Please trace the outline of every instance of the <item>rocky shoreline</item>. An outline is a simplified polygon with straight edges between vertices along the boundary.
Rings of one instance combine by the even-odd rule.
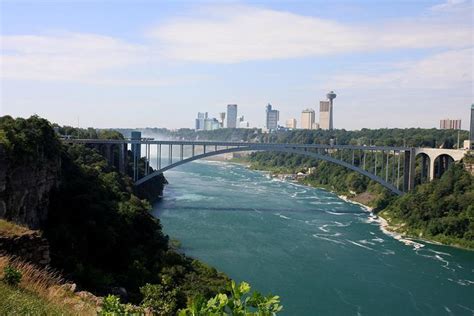
[[[421,241],[429,243],[440,244],[435,242],[414,237],[405,235],[401,233],[397,232],[395,227],[391,225],[387,219],[378,214],[373,213],[374,208],[368,206],[356,201],[352,200],[346,196],[342,195],[339,195],[339,198],[349,203],[355,204],[361,206],[361,208],[370,213],[369,217],[371,221],[377,223],[380,229],[384,234],[389,236],[399,241],[408,246],[412,246],[416,250],[424,247],[424,245],[413,240],[411,238]]]

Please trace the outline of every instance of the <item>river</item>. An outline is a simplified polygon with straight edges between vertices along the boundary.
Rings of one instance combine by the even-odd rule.
[[[382,232],[376,218],[359,206],[346,202],[329,192],[269,178],[263,173],[249,170],[239,165],[221,162],[205,162],[201,161],[183,165],[165,173],[169,183],[165,190],[163,200],[154,205],[154,214],[161,220],[165,233],[181,241],[184,252],[209,264],[224,272],[237,281],[245,280],[260,292],[280,295],[285,315],[474,315],[474,252],[419,241],[408,245]]]

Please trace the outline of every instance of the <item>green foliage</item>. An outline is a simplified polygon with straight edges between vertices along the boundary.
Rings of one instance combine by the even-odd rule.
[[[51,125],[48,121],[37,116],[32,116],[27,119],[20,118],[14,119],[9,116],[0,117],[0,143],[5,150],[8,157],[18,163],[22,163],[26,162],[40,164],[47,160],[53,160],[59,157],[60,149],[60,143],[54,132]]]
[[[124,139],[123,135],[119,132],[114,130],[105,129],[97,130],[93,128],[82,129],[69,126],[60,126],[54,123],[53,125],[58,134],[64,137],[68,137],[78,139],[113,139],[117,140]]]
[[[46,230],[48,239],[50,240],[54,264],[68,272],[82,285],[101,293],[113,286],[121,286],[127,288],[132,302],[139,302],[141,298],[140,287],[147,283],[160,283],[160,276],[167,267],[176,265],[183,268],[183,277],[174,281],[181,283],[188,282],[187,273],[191,276],[200,273],[192,265],[190,260],[179,254],[174,254],[168,248],[168,237],[163,235],[159,221],[149,213],[151,206],[149,202],[140,199],[133,194],[131,180],[120,175],[108,166],[100,155],[92,149],[77,145],[67,147],[63,155],[63,178],[59,190],[52,199],[49,223]],[[192,283],[200,289],[211,287],[203,277],[202,282]],[[222,276],[216,274],[215,277],[224,280]]]
[[[171,315],[175,313],[178,307],[178,297],[179,293],[177,288],[173,288],[171,280],[166,281],[162,281],[162,284],[147,284],[139,289],[143,296],[142,306],[151,308],[160,315]]]
[[[238,285],[233,280],[230,284],[229,295],[225,293],[219,293],[214,297],[206,301],[202,296],[197,297],[188,304],[187,308],[183,309],[179,311],[179,316],[198,316],[202,315],[217,316],[225,315],[246,316],[250,316],[254,315],[265,316],[275,315],[282,310],[279,297],[270,295],[264,296],[257,292],[250,293],[251,288],[248,283],[243,282]]]
[[[109,295],[104,298],[102,308],[99,314],[104,316],[123,315],[125,311],[125,310],[124,306],[120,303],[120,298],[116,296],[112,295]]]
[[[332,138],[336,144],[368,145],[387,146],[429,147],[435,147],[452,148],[456,146],[458,130],[420,129],[422,128],[398,129],[364,129],[356,131],[347,131],[343,129],[337,130],[298,130],[286,132],[281,132],[269,134],[266,138],[269,142],[275,142],[329,144]],[[468,131],[460,131],[460,142],[468,138]]]
[[[444,243],[474,248],[474,177],[464,170],[462,164],[454,164],[445,172],[441,178],[419,186],[413,191],[391,202],[383,214],[393,222],[405,223],[402,230],[408,234],[437,240]]]
[[[130,302],[151,304],[153,297],[164,297],[163,301],[176,311],[186,305],[186,301],[200,294],[208,298],[223,290],[229,279],[216,270],[169,249],[167,236],[162,233],[160,221],[149,213],[151,206],[149,202],[138,197],[130,177],[119,173],[114,167],[109,165],[100,153],[101,147],[92,148],[82,145],[62,145],[55,133],[54,128],[60,134],[80,138],[98,138],[123,139],[121,133],[109,130],[81,129],[53,126],[46,120],[34,116],[26,120],[7,117],[0,118],[0,141],[2,146],[12,159],[13,168],[18,164],[44,163],[44,159],[54,159],[55,164],[61,168],[60,186],[51,194],[48,218],[44,233],[50,244],[52,266],[61,270],[82,287],[99,294],[108,294],[114,286],[126,288]],[[113,308],[123,309],[126,313],[134,309],[129,305],[123,305],[115,297],[108,297],[105,301],[104,313],[108,310],[113,313]],[[157,177],[154,186],[163,186],[166,181],[165,177]],[[144,163],[142,159],[139,163],[140,173],[144,173]],[[147,283],[159,285],[146,287]],[[147,296],[145,301],[142,292]]]
[[[192,300],[198,296],[208,299],[218,293],[226,290],[227,285],[230,280],[224,275],[215,269],[204,264],[197,260],[189,261],[189,258],[184,261],[182,256],[170,250],[166,255],[167,266],[163,268],[160,274],[161,279],[159,284],[147,284],[139,289],[143,297],[142,306],[152,308],[160,314],[175,314],[179,309],[186,305],[186,302]]]
[[[464,162],[465,163],[470,164],[474,164],[474,151],[469,151],[465,156],[463,160]]]
[[[173,276],[172,283],[166,290],[179,286],[181,299],[174,302],[177,308],[184,306],[187,298],[202,293],[213,296],[223,285],[228,279],[222,274],[216,273],[212,276],[193,264],[192,260],[169,249],[168,244],[168,237],[163,234],[159,220],[150,214],[151,207],[150,203],[137,197],[130,177],[120,174],[113,166],[109,166],[97,149],[79,145],[59,146],[61,165],[61,179],[59,188],[52,194],[47,225],[44,230],[51,246],[52,264],[66,273],[81,286],[100,294],[107,294],[112,287],[126,287],[130,301],[137,303],[143,299],[139,289],[147,283],[159,284],[163,276],[174,270],[182,272]],[[110,138],[119,139],[123,136],[113,131],[99,131],[57,127],[58,132],[66,132],[81,137]],[[158,176],[156,186],[163,185],[167,180]]]
[[[114,295],[108,295],[104,298],[101,309],[98,314],[102,316],[116,316],[121,315],[125,316],[130,315],[144,315],[145,313],[144,309],[130,304],[123,304],[120,302],[120,298]]]
[[[4,267],[4,279],[3,277],[4,282],[11,286],[16,286],[20,283],[22,276],[22,272],[17,269],[9,265],[8,265]]]

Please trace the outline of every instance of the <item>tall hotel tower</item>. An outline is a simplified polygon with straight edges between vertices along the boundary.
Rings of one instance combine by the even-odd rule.
[[[236,128],[237,126],[237,104],[228,104],[227,107],[227,128]]]
[[[332,130],[333,128],[333,99],[335,99],[337,95],[333,92],[335,91],[330,91],[327,95],[327,97],[328,101],[320,101],[320,128],[323,129],[328,130]]]
[[[270,104],[269,103],[266,107],[266,121],[265,126],[268,131],[277,130],[278,126],[279,116],[279,111],[274,109],[272,109],[272,105]]]
[[[301,128],[304,129],[314,129],[315,123],[315,111],[312,109],[306,109],[302,111],[301,118]]]
[[[474,104],[471,104],[471,127],[469,131],[469,139],[473,144],[474,142]]]
[[[472,104],[471,107],[470,128],[470,134],[469,138],[470,142],[469,147],[470,149],[474,149],[474,104]]]

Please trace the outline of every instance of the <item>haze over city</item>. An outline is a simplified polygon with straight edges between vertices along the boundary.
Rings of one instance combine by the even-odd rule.
[[[265,107],[269,102],[280,111],[280,124],[291,118],[300,119],[302,109],[317,108],[329,90],[336,91],[334,127],[349,129],[392,127],[438,127],[439,120],[446,117],[463,120],[463,129],[468,128],[470,105],[473,100],[473,79],[472,2],[459,0],[437,1],[379,1],[286,2],[282,1],[171,2],[137,1],[5,1],[1,2],[1,83],[0,114],[25,117],[36,114],[58,123],[84,127],[142,127],[193,128],[197,112],[209,112],[210,117],[226,110],[227,104],[238,104],[239,111],[253,127],[264,127]]]

